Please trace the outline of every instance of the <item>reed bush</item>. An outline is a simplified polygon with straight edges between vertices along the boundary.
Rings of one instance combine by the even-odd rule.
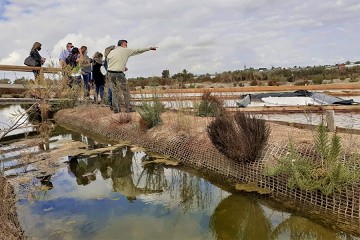
[[[215,147],[224,155],[233,160],[240,162],[253,162],[259,157],[267,142],[270,134],[270,128],[266,125],[265,121],[241,112],[237,112],[233,115],[223,114],[215,118],[215,120],[210,123],[207,129],[208,134]]]

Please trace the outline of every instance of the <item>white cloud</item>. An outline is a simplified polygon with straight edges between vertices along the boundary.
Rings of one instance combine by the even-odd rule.
[[[0,26],[2,37],[0,41],[0,63],[5,63],[22,65],[33,43],[37,40],[43,44],[42,55],[50,60],[56,61],[61,49],[70,41],[77,46],[86,45],[91,55],[97,51],[103,52],[105,48],[123,38],[129,40],[129,47],[138,47],[159,46],[157,52],[150,52],[131,58],[128,63],[129,68],[128,77],[161,75],[162,70],[169,69],[172,75],[185,69],[197,74],[211,73],[242,69],[245,64],[249,67],[294,66],[325,64],[333,64],[342,59],[360,61],[360,47],[358,43],[360,22],[358,11],[360,4],[355,0],[340,1],[322,0],[315,3],[309,0],[274,1],[256,0],[201,0],[194,2],[188,2],[176,0],[159,0],[151,2],[140,0],[130,2],[120,1],[84,0],[80,1],[60,0],[48,2],[31,0],[27,1],[13,0],[0,7]]]
[[[3,59],[0,60],[0,64],[7,65],[14,65],[18,63],[21,59],[21,54],[17,52],[11,52],[8,56],[3,58]]]

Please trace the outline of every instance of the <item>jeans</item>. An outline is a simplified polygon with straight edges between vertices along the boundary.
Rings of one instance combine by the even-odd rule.
[[[84,81],[85,95],[88,96],[89,96],[90,90],[90,84],[89,84],[91,76],[91,73],[84,73],[86,74],[82,74],[83,79]]]
[[[124,73],[113,73],[109,73],[110,84],[112,92],[112,106],[114,109],[114,111],[121,111],[121,105],[125,105],[125,111],[127,111],[132,110],[130,104],[131,98],[129,89],[127,81]]]
[[[103,100],[104,94],[104,85],[95,85],[95,95],[94,99],[96,103],[97,101],[99,93],[100,95],[101,102],[104,102],[104,98]]]
[[[112,106],[112,92],[111,87],[108,87],[108,105],[111,106]]]

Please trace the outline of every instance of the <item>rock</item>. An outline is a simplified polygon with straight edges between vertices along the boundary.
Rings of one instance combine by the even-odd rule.
[[[238,184],[240,183],[236,184],[235,189],[239,191],[250,192],[255,192],[262,195],[270,195],[272,192],[273,191],[267,188],[262,188],[258,187],[257,183],[250,183]]]

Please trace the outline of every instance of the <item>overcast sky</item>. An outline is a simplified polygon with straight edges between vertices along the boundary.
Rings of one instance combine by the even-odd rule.
[[[157,51],[151,51],[129,58],[127,77],[139,77],[160,76],[163,70],[168,69],[172,75],[185,69],[195,74],[215,73],[244,69],[244,64],[248,67],[285,67],[333,64],[346,61],[360,61],[360,0],[352,0],[213,0],[182,1],[178,0],[133,0],[129,1],[87,0],[72,1],[68,0],[43,1],[37,0],[20,0],[8,1],[0,0],[0,27],[1,33],[0,56],[0,64],[9,64],[22,65],[34,42],[38,41],[42,43],[41,55],[47,58],[47,64],[52,62],[58,64],[58,55],[68,41],[78,46],[86,45],[91,56],[97,51],[103,52],[106,46],[116,44],[119,39],[128,39],[128,48],[137,48],[155,46],[159,47]]]

